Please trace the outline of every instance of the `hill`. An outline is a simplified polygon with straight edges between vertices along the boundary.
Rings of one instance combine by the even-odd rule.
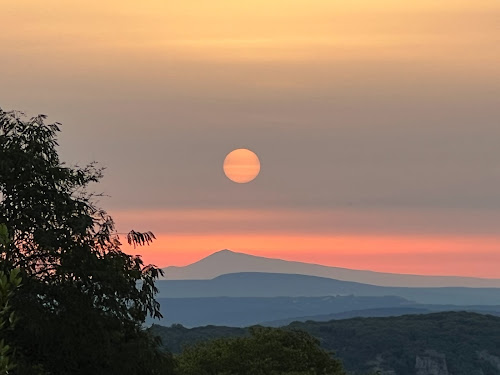
[[[285,328],[304,330],[318,338],[325,349],[334,351],[343,362],[347,370],[358,374],[379,370],[385,375],[425,375],[429,374],[448,375],[500,375],[500,317],[464,312],[444,312],[437,313],[384,318],[358,318],[325,322],[297,322],[290,324]],[[166,348],[178,353],[182,346],[190,345],[197,341],[223,337],[247,335],[247,329],[211,326],[188,329],[181,326],[165,327],[153,325],[151,331],[160,336]]]
[[[463,287],[486,288],[500,288],[500,279],[488,279],[448,276],[430,276],[384,273],[362,270],[357,270],[306,263],[282,260],[250,255],[226,250],[222,250],[187,266],[181,267],[172,266],[164,268],[165,280],[193,280],[212,279],[228,273],[255,272],[297,274],[336,279],[336,280],[356,282],[381,286],[406,287]]]
[[[252,297],[245,298],[237,297],[187,298],[171,298],[159,299],[163,318],[159,321],[148,320],[148,324],[156,323],[164,325],[179,324],[188,327],[193,327],[205,325],[220,325],[241,327],[259,324],[270,326],[283,326],[295,321],[304,321],[311,320],[322,321],[355,317],[394,316],[408,314],[447,311],[460,311],[483,312],[495,315],[500,315],[500,305],[493,306],[477,305],[437,305],[413,303],[403,298],[393,296],[373,297],[354,296],[301,297],[276,297],[272,298]]]
[[[344,311],[343,312],[309,316],[296,317],[259,323],[264,326],[277,327],[282,327],[290,324],[294,322],[323,321],[357,318],[382,317],[393,317],[412,314],[425,314],[439,312],[449,312],[453,311],[458,312],[471,312],[495,316],[500,316],[500,306],[486,308],[486,306],[461,306],[439,305],[422,305],[416,304],[405,307],[386,307]]]
[[[155,283],[159,290],[158,298],[184,298],[207,297],[315,297],[345,295],[368,296],[398,296],[417,303],[432,304],[480,305],[500,305],[500,288],[465,288],[461,287],[429,288],[385,287],[304,275],[288,274],[254,273],[239,273],[223,275],[210,280],[161,280]]]
[[[206,325],[222,325],[240,327],[258,324],[269,321],[297,320],[305,316],[333,314],[354,310],[407,307],[411,303],[403,298],[395,297],[371,297],[339,296],[337,297],[282,297],[270,298],[252,297],[246,298],[224,297],[202,298],[175,298],[159,299],[161,306],[161,311],[164,317],[159,323],[163,325],[180,324],[187,327],[192,327]]]

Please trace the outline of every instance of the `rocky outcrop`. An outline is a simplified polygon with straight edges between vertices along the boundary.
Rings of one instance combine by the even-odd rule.
[[[446,359],[445,355],[432,350],[427,350],[424,354],[416,356],[416,366],[415,364],[416,375],[449,375]]]
[[[492,355],[486,351],[480,351],[482,352],[478,352],[478,354],[479,358],[489,363],[496,369],[500,371],[500,358],[496,356]]]
[[[381,355],[378,355],[375,360],[368,362],[369,366],[370,365],[373,372],[380,375],[397,375],[395,371],[393,370],[384,368],[384,360]]]

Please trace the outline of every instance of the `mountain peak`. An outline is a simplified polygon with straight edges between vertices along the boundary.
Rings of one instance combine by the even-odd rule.
[[[445,276],[426,276],[382,273],[362,270],[354,270],[343,268],[271,258],[238,252],[227,249],[223,249],[215,252],[202,259],[187,266],[181,267],[170,266],[164,269],[165,275],[164,279],[171,280],[189,280],[211,279],[228,273],[255,272],[293,274],[306,275],[383,286],[426,287],[455,287],[459,286],[472,287],[487,287],[500,288],[500,279],[485,279]]]
[[[235,262],[241,262],[245,258],[250,258],[253,256],[242,253],[239,253],[228,249],[224,249],[215,252],[193,263],[186,267],[195,266],[204,266],[215,267],[218,265],[225,265],[225,267],[230,267]]]
[[[228,249],[224,249],[217,251],[199,260],[198,262],[201,262],[208,259],[217,258],[221,258],[228,257],[234,255],[243,255],[240,253],[238,253]]]
[[[219,260],[223,259],[232,260],[238,259],[243,260],[241,259],[258,258],[262,258],[260,257],[235,251],[228,249],[224,249],[215,252],[199,260],[197,263],[203,262],[209,260],[214,259],[214,258]]]
[[[218,254],[234,254],[235,252],[229,249],[224,249],[217,251],[211,254],[210,256]]]

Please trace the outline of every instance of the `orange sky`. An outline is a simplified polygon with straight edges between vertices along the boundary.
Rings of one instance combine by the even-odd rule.
[[[149,247],[133,249],[128,246],[124,248],[132,254],[140,254],[146,263],[152,263],[159,266],[176,265],[180,266],[190,264],[216,251],[228,248],[235,251],[262,256],[355,269],[362,269],[386,272],[437,275],[455,275],[498,278],[499,274],[498,267],[500,260],[499,237],[457,237],[445,236],[437,237],[385,236],[329,236],[289,234],[285,235],[239,234],[189,235],[162,235]]]
[[[159,266],[186,264],[224,248],[256,254],[353,268],[410,273],[500,277],[500,154],[499,141],[500,53],[499,32],[500,2],[496,0],[233,0],[131,1],[0,0],[0,106],[5,110],[22,110],[31,115],[42,113],[63,124],[60,140],[62,161],[80,165],[95,160],[106,167],[105,177],[96,190],[112,197],[98,203],[115,217],[119,232],[152,230],[159,238],[151,247],[133,250]],[[253,150],[262,162],[260,175],[249,184],[233,184],[225,177],[221,166],[227,153],[240,147]]]
[[[494,233],[472,234],[468,233],[458,234],[444,232],[446,226],[442,223],[450,218],[446,215],[414,213],[352,212],[345,210],[334,213],[321,211],[314,212],[271,210],[192,210],[115,212],[114,216],[121,227],[133,228],[133,221],[145,230],[144,223],[151,223],[158,239],[152,245],[135,249],[125,245],[126,252],[142,255],[145,262],[161,266],[190,264],[216,251],[225,249],[263,256],[356,269],[363,269],[387,272],[440,275],[457,275],[498,278],[498,265],[500,261],[500,236]],[[406,222],[406,226],[399,226],[399,232],[386,233],[377,221],[384,221],[385,225],[398,222]],[[433,233],[418,233],[423,221],[434,222],[440,230]]]
[[[497,16],[500,6],[496,0],[479,0],[474,2],[458,0],[404,2],[392,0],[327,0],[305,0],[242,1],[220,0],[209,2],[186,0],[178,2],[157,0],[135,1],[89,1],[69,4],[60,0],[19,0],[14,2],[0,0],[2,32],[0,38],[9,68],[14,71],[24,68],[16,65],[11,52],[27,57],[34,55],[34,50],[42,48],[47,59],[37,62],[41,66],[62,69],[61,75],[83,67],[99,74],[123,74],[131,67],[139,67],[143,64],[136,60],[154,53],[155,57],[148,62],[154,70],[160,69],[159,63],[182,62],[177,68],[181,74],[190,70],[188,62],[197,64],[201,62],[280,62],[343,61],[352,63],[366,58],[372,61],[424,62],[431,60],[435,66],[446,66],[449,71],[461,68],[454,63],[458,54],[461,62],[477,68],[476,75],[488,75],[493,68],[490,61],[498,51],[498,47],[492,48],[496,41]],[[51,54],[58,54],[60,59],[52,59]],[[99,56],[88,60],[89,55]]]

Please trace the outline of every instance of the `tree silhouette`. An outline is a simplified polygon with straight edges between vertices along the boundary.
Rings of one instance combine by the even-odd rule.
[[[89,184],[99,182],[103,171],[94,162],[84,167],[70,167],[61,162],[56,147],[60,123],[45,124],[46,116],[40,115],[27,120],[21,112],[7,112],[0,110],[0,223],[5,223],[11,238],[0,254],[0,269],[6,272],[16,267],[21,270],[23,282],[12,302],[23,324],[17,326],[11,338],[16,344],[21,360],[20,371],[56,374],[149,374],[164,373],[169,359],[157,350],[157,343],[140,327],[147,316],[161,317],[158,303],[154,298],[157,291],[154,282],[162,271],[153,265],[144,265],[140,257],[126,254],[120,248],[121,244],[111,217],[94,203],[96,195],[89,190]],[[154,239],[154,234],[131,231],[127,239],[133,246],[148,244]]]

